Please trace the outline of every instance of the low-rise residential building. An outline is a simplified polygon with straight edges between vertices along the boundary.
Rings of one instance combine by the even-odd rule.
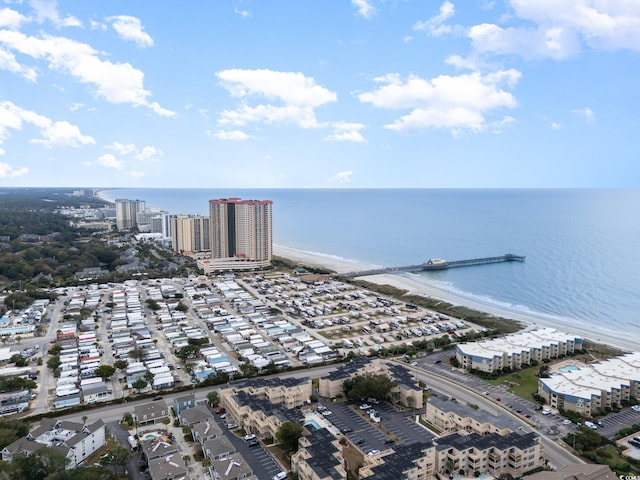
[[[544,449],[537,434],[533,432],[522,435],[513,432],[506,435],[500,435],[496,433],[490,433],[483,435],[477,433],[465,434],[455,433],[434,440],[436,451],[436,469],[438,474],[463,472],[467,475],[474,475],[477,471],[481,474],[487,473],[497,477],[503,474],[510,474],[514,477],[519,477],[528,472],[544,465]]]
[[[376,358],[372,359],[365,357],[358,357],[342,365],[319,380],[319,394],[324,397],[334,397],[345,392],[343,387],[345,380],[351,379],[358,375],[387,374],[396,384],[391,393],[395,393],[400,404],[417,408],[423,407],[424,402],[423,391],[411,370],[400,364]]]
[[[397,479],[418,480],[427,480],[435,478],[436,465],[435,458],[435,449],[432,443],[416,443],[408,445],[398,445],[389,450],[382,452],[378,455],[366,457],[365,464],[359,471],[360,478],[368,478],[372,480],[393,480]]]
[[[206,422],[201,422],[192,426],[192,433],[194,440],[198,442],[203,446],[206,441],[210,440],[223,437],[223,432],[215,421],[204,421]]]
[[[251,467],[239,453],[236,453],[225,459],[221,460],[213,460],[209,469],[210,476],[214,480],[255,480],[257,479]]]
[[[640,393],[640,352],[634,352],[591,364],[578,364],[562,367],[547,378],[540,378],[538,382],[538,392],[552,408],[574,411],[589,417],[603,413],[609,409],[621,406]]]
[[[213,416],[210,410],[204,405],[196,405],[195,407],[187,409],[182,412],[179,417],[180,423],[183,426],[189,426],[191,427],[197,424],[208,422],[214,422]]]
[[[148,462],[149,474],[152,480],[187,480],[187,467],[182,457],[176,453],[168,455],[165,457],[156,458]]]
[[[169,408],[164,400],[159,400],[135,406],[133,416],[134,420],[138,422],[139,425],[144,425],[161,423],[166,419],[170,419]]]
[[[202,448],[204,456],[212,461],[217,460],[224,460],[228,458],[236,452],[235,448],[226,437],[220,437],[205,442]]]
[[[195,402],[195,396],[196,395],[192,394],[181,396],[174,399],[172,404],[175,415],[179,417],[182,412],[187,409],[195,407],[196,403]]]
[[[53,419],[43,418],[38,425],[29,432],[26,437],[17,440],[6,447],[0,452],[2,460],[10,462],[14,454],[21,453],[28,455],[41,448],[48,447],[56,449],[67,458],[68,462],[66,468],[74,468],[80,463],[106,443],[106,428],[103,421],[99,420],[89,425],[80,423]]]
[[[299,480],[323,480],[346,479],[345,461],[342,455],[342,447],[339,443],[338,439],[325,428],[312,430],[309,435],[300,438],[298,442],[299,447],[297,452],[291,458],[292,471],[296,472]]]
[[[540,329],[517,333],[494,339],[460,344],[456,348],[456,358],[462,368],[469,371],[474,370],[486,372],[500,371],[506,368],[511,369],[519,369],[529,364],[533,361],[539,362],[573,353],[582,349],[583,342],[581,337],[571,334],[560,332],[552,328]]]
[[[431,425],[441,434],[446,434],[460,431],[464,431],[470,433],[474,432],[483,435],[489,433],[496,433],[500,435],[504,435],[518,430],[520,424],[504,415],[495,415],[483,410],[471,408],[467,405],[458,402],[453,399],[448,400],[441,397],[431,396],[425,404],[425,411],[424,420]]]
[[[236,423],[247,432],[255,434],[259,437],[265,439],[275,439],[277,431],[286,421],[299,422],[300,415],[297,409],[289,409],[280,404],[273,404],[268,399],[260,397],[256,395],[252,395],[243,390],[241,390],[234,394],[221,396],[221,404],[226,408],[227,418]]]

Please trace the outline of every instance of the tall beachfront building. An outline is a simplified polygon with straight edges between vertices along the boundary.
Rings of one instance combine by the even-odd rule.
[[[227,270],[260,268],[269,266],[272,258],[272,200],[243,200],[239,198],[224,199],[210,200],[210,221],[211,261],[210,270]]]
[[[145,202],[140,200],[117,199],[115,200],[116,208],[116,225],[118,230],[128,230],[137,227],[137,214],[145,210]]]
[[[189,215],[177,215],[171,217],[171,227],[170,227],[173,250],[180,253],[190,254],[210,250],[210,221],[209,217]]]

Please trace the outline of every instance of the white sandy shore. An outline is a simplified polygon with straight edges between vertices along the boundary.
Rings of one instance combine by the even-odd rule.
[[[590,326],[586,330],[585,325],[570,319],[565,319],[533,312],[525,312],[492,303],[469,297],[450,291],[428,282],[426,278],[408,274],[383,274],[360,278],[373,283],[387,284],[407,291],[411,294],[421,295],[436,298],[451,304],[464,306],[496,316],[519,321],[529,326],[552,327],[562,331],[566,331],[597,342],[615,346],[625,350],[633,351],[640,350],[640,342],[633,338],[625,338],[621,332],[617,332],[606,329],[599,330]],[[317,266],[332,270],[338,273],[371,269],[377,267],[333,256],[303,251],[277,245],[274,245],[274,254],[306,265]]]

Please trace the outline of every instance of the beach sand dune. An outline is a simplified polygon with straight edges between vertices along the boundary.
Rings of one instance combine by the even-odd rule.
[[[552,327],[597,342],[614,346],[627,351],[635,351],[640,350],[640,340],[633,338],[625,338],[622,332],[611,331],[606,329],[598,330],[593,328],[585,329],[583,324],[576,320],[562,318],[535,312],[525,312],[490,302],[484,302],[474,297],[469,297],[443,288],[430,282],[424,277],[415,274],[400,273],[374,275],[360,278],[373,283],[390,285],[406,291],[411,294],[421,295],[438,299],[454,305],[464,306],[496,316],[519,321],[532,327]],[[303,264],[325,268],[340,273],[371,269],[380,267],[333,256],[303,251],[274,244],[274,255],[289,259]]]

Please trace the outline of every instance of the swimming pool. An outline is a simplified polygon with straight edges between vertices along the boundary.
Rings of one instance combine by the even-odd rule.
[[[312,419],[309,419],[305,420],[305,425],[311,425],[317,430],[323,428],[316,420]]]
[[[572,365],[567,365],[562,367],[561,368],[560,366],[559,371],[565,373],[571,373],[569,372],[580,370],[580,368],[576,366]]]

